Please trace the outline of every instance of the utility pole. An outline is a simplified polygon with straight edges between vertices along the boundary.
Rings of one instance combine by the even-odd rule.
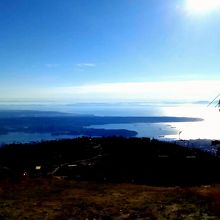
[[[216,99],[220,97],[220,93],[208,104],[207,108],[208,107],[214,102],[215,102]],[[219,108],[219,112],[220,110],[220,98],[216,106],[217,107]]]
[[[179,133],[179,139],[180,141],[180,136],[182,132],[183,131],[179,131],[178,135]]]

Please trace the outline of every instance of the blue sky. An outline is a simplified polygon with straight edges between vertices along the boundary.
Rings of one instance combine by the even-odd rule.
[[[184,94],[185,86],[189,84],[197,90],[193,93],[195,99],[212,98],[220,90],[220,81],[220,10],[211,10],[207,13],[198,13],[197,2],[195,8],[187,8],[187,0],[61,0],[0,0],[0,100],[43,100],[96,101],[115,99],[126,100],[146,100],[152,97],[156,99],[172,99],[176,89],[172,89],[166,94],[169,86],[177,83],[182,88],[173,99],[185,99],[192,95]]]

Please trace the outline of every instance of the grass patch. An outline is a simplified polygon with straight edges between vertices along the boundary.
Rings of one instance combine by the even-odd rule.
[[[59,180],[52,178],[23,178],[20,182],[14,183],[4,181],[0,183],[0,220],[22,220],[27,219],[38,220],[55,220],[88,219],[105,220],[112,219],[116,220],[129,219],[131,220],[136,219],[144,220],[149,219],[157,219],[161,220],[168,219],[220,219],[220,215],[219,211],[220,205],[220,185],[205,187],[187,187],[183,188],[177,187],[154,187],[142,185],[128,184],[117,184],[89,182],[81,182],[65,180]]]

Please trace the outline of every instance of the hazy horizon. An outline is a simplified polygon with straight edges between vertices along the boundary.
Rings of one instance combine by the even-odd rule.
[[[152,0],[147,1],[143,0],[132,1],[128,0],[117,0],[107,1],[99,0],[87,1],[65,0],[61,2],[57,0],[38,1],[16,0],[14,1],[0,1],[0,23],[1,27],[0,44],[0,101],[33,101],[80,102],[147,101],[185,101],[212,100],[219,92],[220,83],[219,62],[220,4],[218,0],[201,1],[195,0],[160,0],[156,1]]]

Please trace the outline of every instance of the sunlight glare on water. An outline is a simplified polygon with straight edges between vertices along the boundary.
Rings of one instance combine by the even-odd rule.
[[[194,122],[189,122],[171,123],[172,127],[176,128],[178,134],[170,136],[172,135],[165,136],[168,138],[183,139],[220,139],[220,113],[217,108],[202,106],[180,106],[178,107],[168,107],[170,108],[164,110],[165,115],[166,114],[170,114],[174,116],[187,117],[191,117],[202,118],[203,120],[204,121]]]

